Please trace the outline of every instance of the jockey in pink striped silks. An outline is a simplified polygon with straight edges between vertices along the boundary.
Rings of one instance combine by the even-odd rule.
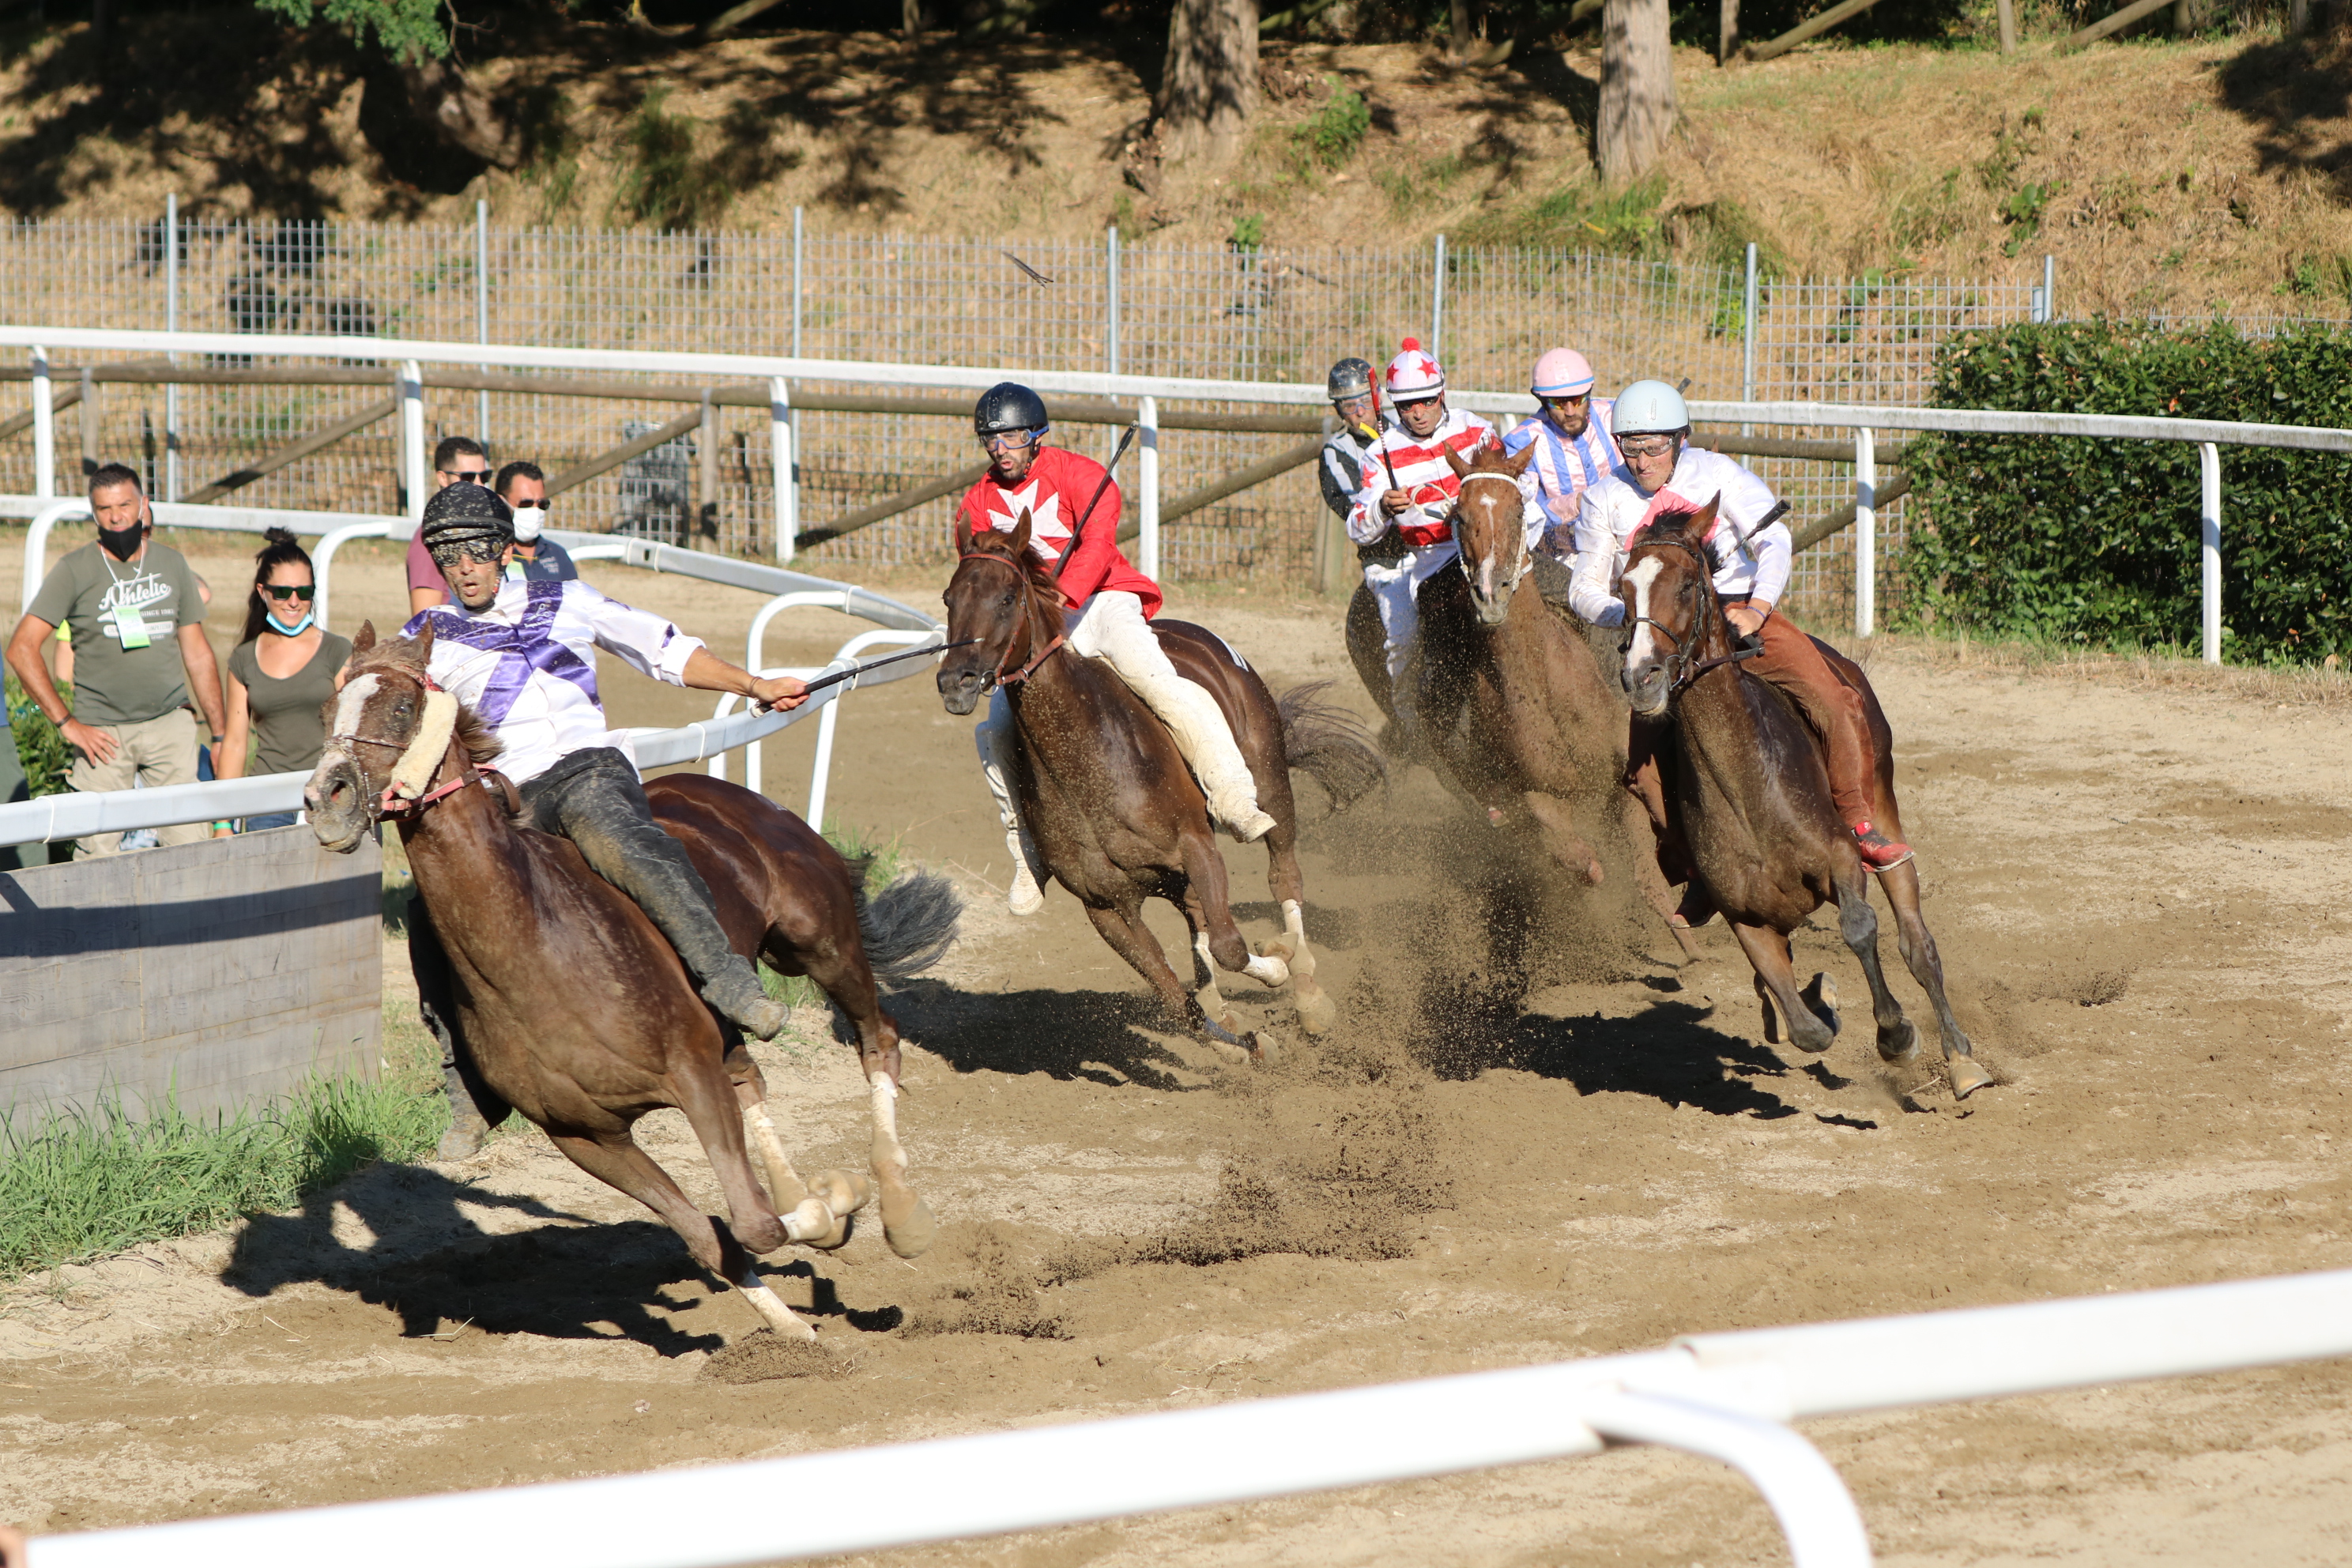
[[[1584,490],[1610,474],[1621,461],[1612,437],[1613,400],[1593,396],[1594,374],[1587,358],[1571,349],[1553,348],[1541,354],[1534,368],[1531,389],[1541,411],[1512,429],[1505,438],[1504,450],[1514,457],[1532,443],[1538,450],[1530,470],[1538,481],[1538,502],[1543,513],[1544,537],[1538,551],[1567,565],[1573,565],[1575,531]]]

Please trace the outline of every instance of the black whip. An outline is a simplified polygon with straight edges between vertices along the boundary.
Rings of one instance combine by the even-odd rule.
[[[1084,524],[1112,482],[1113,472],[1135,437],[1139,426],[1129,426],[1123,433],[1111,458],[1106,467],[1104,479],[1092,498],[1073,521],[1073,530],[1068,547],[1055,562],[1052,575],[1056,582],[1082,542]]]
[[[852,681],[867,671],[897,662],[917,658],[928,658],[951,649],[972,645],[981,639],[974,637],[933,647],[918,647],[865,661],[848,669],[835,672],[809,682],[804,689],[804,696],[846,680]]]

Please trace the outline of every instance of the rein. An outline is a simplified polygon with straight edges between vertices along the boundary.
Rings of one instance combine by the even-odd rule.
[[[1009,688],[1025,682],[1050,657],[1066,644],[1066,635],[1057,631],[1045,647],[1016,670],[1009,671],[1003,661],[990,677],[992,686]],[[1030,574],[1015,562],[1003,555],[987,552],[967,552],[960,554],[960,560],[992,562],[1013,571],[1021,578],[1025,589],[1030,584]],[[1025,619],[1030,616],[1030,596],[1024,594],[1023,612]],[[1009,647],[1006,658],[1011,658]]]
[[[1759,638],[1752,644],[1737,644],[1731,653],[1693,662],[1690,656],[1682,652],[1683,639],[1653,616],[1631,616],[1626,624],[1629,645],[1633,628],[1646,625],[1673,646],[1664,661],[1670,673],[1669,698],[1688,687],[1698,678],[1716,669],[1760,656],[1764,650]],[[1710,563],[1696,547],[1678,538],[1651,538],[1636,549],[1673,547],[1689,555],[1699,568],[1703,581],[1711,579]],[[1720,605],[1709,583],[1707,600],[1720,615]],[[1693,637],[1704,639],[1703,626]]]

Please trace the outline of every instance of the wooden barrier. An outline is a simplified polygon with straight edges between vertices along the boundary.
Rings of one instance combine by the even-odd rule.
[[[0,874],[0,1113],[23,1130],[52,1107],[89,1107],[102,1094],[116,1095],[132,1114],[171,1094],[192,1114],[226,1110],[281,1096],[313,1075],[375,1078],[380,1059],[383,933],[380,851],[372,840],[346,858],[320,850],[307,826]]]

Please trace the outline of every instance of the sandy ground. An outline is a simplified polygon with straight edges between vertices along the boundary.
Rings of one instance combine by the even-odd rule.
[[[837,1255],[775,1258],[776,1285],[841,1354],[838,1376],[728,1384],[704,1369],[754,1324],[748,1307],[705,1289],[670,1234],[526,1133],[457,1166],[377,1169],[303,1209],[16,1288],[0,1309],[0,1518],[59,1531],[870,1444],[1645,1348],[1682,1333],[2351,1266],[2343,1051],[2352,1015],[2352,927],[2337,905],[2351,745],[2338,708],[2018,670],[1885,647],[1872,668],[1899,737],[1901,785],[1961,1017],[2005,1081],[1966,1102],[1882,1082],[1864,1028],[1816,1060],[1765,1046],[1746,970],[1718,926],[1705,963],[1679,976],[1615,893],[1558,903],[1536,932],[1522,1005],[1484,938],[1475,894],[1496,853],[1423,773],[1309,836],[1310,921],[1343,1021],[1328,1042],[1249,1071],[1151,1026],[1137,983],[1057,889],[1036,921],[1013,921],[991,898],[1006,868],[968,738],[921,679],[857,694],[842,726],[834,811],[957,876],[973,900],[962,944],[892,1004],[914,1041],[902,1129],[945,1232],[932,1255],[908,1265],[864,1234]],[[1891,1564],[2352,1562],[2352,1366],[2336,1363],[1811,1424]],[[1766,1509],[1727,1471],[1675,1454],[1622,1449],[1593,1459],[898,1554],[892,1563],[1701,1564],[1786,1561]],[[854,1163],[863,1140],[855,1067],[810,1013],[799,1038],[763,1052],[780,1123],[806,1163]],[[1275,685],[1341,673],[1335,614],[1316,604],[1178,595],[1267,670]],[[604,569],[616,589],[739,649],[751,596]],[[605,684],[619,722],[665,722],[709,709],[612,669]],[[678,1118],[664,1112],[643,1130],[656,1156],[714,1208],[716,1187]],[[393,616],[391,566],[354,561],[339,620]],[[814,612],[771,656],[818,658],[855,626]],[[771,749],[770,785],[796,802],[812,739],[806,727]],[[1255,850],[1228,849],[1253,932],[1272,931]],[[1807,957],[1860,995],[1853,963],[1827,929],[1801,935]],[[1296,1044],[1280,1000],[1244,990],[1242,1005]],[[226,556],[199,562],[217,584],[239,579]]]

